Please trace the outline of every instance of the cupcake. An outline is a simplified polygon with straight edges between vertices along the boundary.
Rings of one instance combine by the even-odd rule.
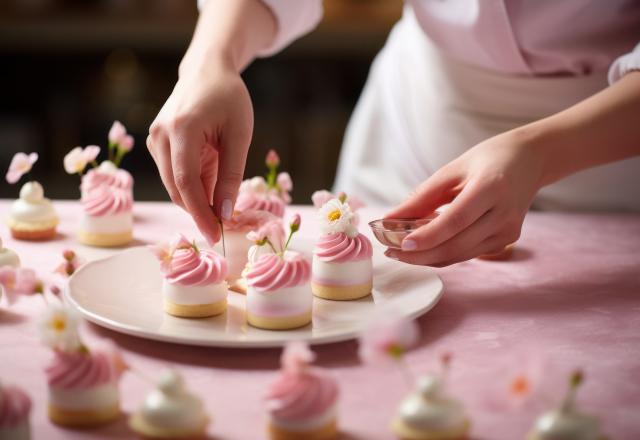
[[[598,420],[591,416],[582,413],[576,410],[574,402],[576,390],[582,381],[582,373],[578,371],[573,374],[571,379],[569,391],[559,408],[548,412],[539,417],[533,428],[527,436],[527,440],[604,440],[605,436],[600,431]]]
[[[164,299],[164,308],[167,313],[175,316],[187,318],[199,318],[213,316],[223,313],[227,307],[228,286],[225,280],[227,273],[227,266],[226,259],[212,250],[201,249],[193,242],[189,242],[183,235],[179,235],[169,246],[157,246],[152,249],[161,262],[161,271],[164,277],[162,290]]]
[[[121,359],[115,352],[106,350],[89,350],[80,340],[78,333],[78,321],[74,314],[63,305],[49,306],[49,308],[40,324],[42,341],[54,349],[54,357],[45,370],[48,387],[48,414],[51,421],[59,425],[78,428],[95,426],[110,422],[118,418],[120,414],[118,382],[124,368]]]
[[[299,228],[300,222],[300,216],[295,216],[290,226],[290,233],[286,242],[278,242],[278,236],[266,236],[257,241],[263,246],[268,246],[273,251],[262,255],[249,265],[246,273],[247,289],[246,307],[248,323],[255,327],[276,330],[290,329],[304,326],[311,322],[313,300],[309,284],[311,270],[309,262],[302,254],[287,249],[292,236]],[[270,229],[266,227],[262,231]]]
[[[17,254],[12,250],[4,247],[3,243],[0,237],[0,267],[6,266],[16,268],[20,266],[20,260]]]
[[[399,438],[405,440],[461,440],[466,438],[470,425],[468,418],[461,403],[447,396],[444,392],[441,378],[434,376],[424,376],[419,379],[417,390],[402,401],[397,414],[392,423],[392,429]]]
[[[174,370],[166,370],[162,375],[156,389],[147,395],[143,404],[131,417],[129,423],[132,429],[144,438],[174,440],[185,439],[204,438],[209,420],[206,414],[201,400],[189,392],[185,387],[182,377]]]
[[[0,439],[13,440],[28,440],[31,438],[29,417],[32,404],[30,399],[24,391],[17,387],[13,386],[4,386],[0,383]]]
[[[279,377],[270,386],[265,397],[269,420],[268,425],[269,437],[273,440],[321,440],[337,438],[338,434],[337,425],[337,409],[338,387],[336,381],[323,370],[308,366],[314,359],[314,355],[304,343],[298,342],[293,342],[285,347],[282,357],[282,371]]]
[[[354,222],[354,214],[350,206],[346,201],[346,196],[332,199],[323,204],[319,211],[322,233],[314,248],[312,267],[312,279],[311,283],[313,294],[318,297],[331,300],[352,300],[364,297],[371,293],[373,272],[372,265],[372,245],[368,238],[359,232]]]
[[[238,197],[235,206],[235,210],[242,212],[250,210],[267,211],[278,217],[283,218],[286,205],[290,203],[291,199],[289,193],[292,189],[292,183],[290,175],[286,172],[276,173],[280,163],[278,155],[274,150],[270,150],[266,158],[265,162],[269,171],[265,177],[259,176],[243,181],[240,187]]]

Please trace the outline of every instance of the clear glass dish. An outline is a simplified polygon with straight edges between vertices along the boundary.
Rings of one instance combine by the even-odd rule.
[[[420,227],[429,223],[437,217],[437,212],[427,217],[416,219],[380,219],[369,222],[369,225],[376,239],[382,244],[390,248],[401,249],[401,244],[405,237]]]

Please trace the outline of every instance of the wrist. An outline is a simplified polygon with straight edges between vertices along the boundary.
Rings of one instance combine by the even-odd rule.
[[[240,69],[238,65],[237,58],[234,56],[233,51],[226,48],[210,47],[204,50],[200,50],[196,48],[190,47],[185,54],[179,65],[178,74],[179,78],[198,76],[210,76],[213,72],[222,70],[230,71],[240,75]]]

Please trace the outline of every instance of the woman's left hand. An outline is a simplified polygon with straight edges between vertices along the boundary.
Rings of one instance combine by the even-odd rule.
[[[491,138],[475,146],[439,170],[419,186],[408,199],[386,215],[385,218],[421,218],[430,214],[443,204],[451,203],[436,219],[408,235],[402,242],[402,250],[388,249],[385,253],[388,257],[411,264],[442,267],[483,255],[497,253],[519,238],[524,218],[535,195],[541,186],[544,164],[543,158],[531,141],[533,133],[528,129],[516,129]]]

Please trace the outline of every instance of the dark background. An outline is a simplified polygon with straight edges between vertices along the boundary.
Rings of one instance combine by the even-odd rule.
[[[196,0],[3,0],[0,4],[0,170],[3,176],[14,153],[37,151],[41,156],[33,171],[34,177],[42,182],[49,198],[78,198],[78,177],[64,174],[62,158],[73,146],[95,144],[106,147],[108,129],[116,118],[135,136],[136,146],[122,163],[136,178],[136,200],[169,200],[144,144],[149,126],[171,91],[176,80],[178,64],[189,42],[197,17]],[[281,154],[282,170],[289,171],[294,179],[293,202],[308,203],[310,195],[315,189],[331,187],[344,129],[366,79],[369,66],[401,12],[401,0],[325,0],[325,18],[317,29],[273,58],[256,60],[243,74],[253,99],[255,114],[255,129],[245,176],[262,175],[264,154],[273,147]],[[0,197],[16,198],[19,188],[8,185],[2,178]]]

